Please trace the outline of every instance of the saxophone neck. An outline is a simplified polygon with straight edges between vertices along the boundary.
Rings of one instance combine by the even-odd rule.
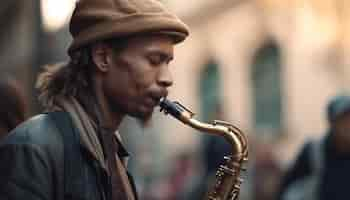
[[[235,152],[236,155],[243,155],[243,156],[247,154],[247,142],[245,137],[241,130],[228,122],[216,120],[212,123],[205,123],[198,120],[194,118],[195,114],[181,104],[177,102],[173,102],[166,99],[162,99],[160,103],[161,110],[166,114],[169,114],[184,123],[199,131],[214,135],[221,136],[225,138],[230,144],[232,148],[232,152]]]

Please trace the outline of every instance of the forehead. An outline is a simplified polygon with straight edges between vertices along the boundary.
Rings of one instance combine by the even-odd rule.
[[[169,36],[160,34],[149,34],[145,35],[141,35],[135,36],[128,38],[127,42],[126,43],[126,49],[125,47],[126,52],[139,52],[160,51],[172,55],[174,46],[173,40],[174,39]]]

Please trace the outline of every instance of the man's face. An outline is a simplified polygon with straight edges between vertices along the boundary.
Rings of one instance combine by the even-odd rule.
[[[154,108],[158,103],[161,97],[167,96],[168,92],[167,88],[172,85],[172,78],[169,69],[169,63],[173,58],[173,41],[170,37],[163,35],[147,35],[143,36],[136,36],[129,39],[125,48],[118,52],[113,53],[110,64],[108,73],[106,75],[105,80],[103,85],[109,106],[114,112],[125,114],[145,120],[151,117]]]
[[[335,132],[336,141],[340,143],[343,143],[350,144],[350,112],[347,112],[347,113],[342,116],[341,116],[332,123],[334,123],[333,125]]]

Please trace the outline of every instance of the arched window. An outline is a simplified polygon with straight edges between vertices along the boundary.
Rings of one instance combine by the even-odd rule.
[[[283,119],[282,118],[282,108],[281,85],[281,58],[280,51],[276,43],[272,42],[268,42],[255,53],[251,72],[253,97],[253,108],[254,124],[257,134],[273,134],[280,133],[282,126]]]
[[[214,60],[210,60],[204,67],[200,75],[200,94],[201,116],[203,120],[212,120],[212,118],[217,109],[217,106],[219,106],[221,98],[220,89],[220,76],[218,68],[218,65]]]

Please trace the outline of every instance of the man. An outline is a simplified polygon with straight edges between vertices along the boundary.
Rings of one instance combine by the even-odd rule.
[[[71,59],[69,63],[49,68],[39,76],[37,88],[41,91],[40,99],[49,112],[35,117],[13,131],[0,147],[0,199],[53,200],[73,199],[92,200],[131,200],[136,199],[135,189],[125,167],[124,158],[127,154],[119,139],[118,128],[124,116],[129,115],[144,121],[151,117],[154,108],[162,97],[167,96],[167,88],[173,84],[168,65],[173,58],[173,46],[186,38],[189,30],[177,17],[171,14],[156,0],[79,0],[70,21],[70,31],[74,39],[68,50]]]
[[[301,151],[292,167],[287,172],[283,179],[279,195],[279,199],[288,200],[296,200],[300,199],[315,200],[342,200],[349,199],[348,194],[348,182],[350,178],[349,167],[350,169],[350,96],[346,95],[340,95],[333,98],[328,105],[327,110],[327,114],[330,127],[328,133],[321,140],[306,144]]]
[[[4,75],[0,77],[0,135],[0,139],[6,136],[9,132],[26,119],[27,112],[28,110],[28,106],[24,92],[24,91],[19,82],[8,75]]]

